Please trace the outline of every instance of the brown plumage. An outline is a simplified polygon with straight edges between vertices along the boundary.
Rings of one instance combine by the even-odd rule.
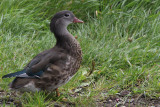
[[[50,25],[51,32],[53,32],[56,38],[57,42],[55,46],[54,47],[39,54],[30,61],[24,69],[24,70],[14,73],[3,76],[3,78],[16,76],[16,77],[10,85],[11,88],[14,89],[25,91],[34,91],[32,92],[44,90],[50,91],[54,90],[64,84],[68,82],[78,70],[80,66],[82,58],[82,53],[80,45],[76,39],[68,32],[67,27],[70,23],[74,22],[75,23],[82,23],[84,22],[76,18],[72,12],[66,10],[56,13],[52,19]]]

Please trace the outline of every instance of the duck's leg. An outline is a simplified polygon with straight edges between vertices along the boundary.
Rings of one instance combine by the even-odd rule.
[[[60,95],[58,88],[56,88],[56,96],[59,97]]]

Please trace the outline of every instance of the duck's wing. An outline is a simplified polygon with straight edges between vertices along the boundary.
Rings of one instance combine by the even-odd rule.
[[[61,52],[52,50],[48,50],[47,52],[43,52],[39,54],[30,61],[30,63],[28,63],[28,65],[21,71],[20,71],[13,73],[8,74],[3,76],[2,78],[3,78],[18,77],[16,76],[21,77],[31,77],[36,76],[38,77],[42,75],[46,68],[50,63],[53,63],[64,58],[65,56],[65,54]]]

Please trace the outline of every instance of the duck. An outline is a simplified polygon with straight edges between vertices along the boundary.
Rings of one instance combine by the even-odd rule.
[[[24,68],[23,70],[17,72],[4,75],[2,78],[8,78],[15,77],[13,81],[9,84],[10,89],[13,90],[24,92],[49,91],[51,91],[56,90],[57,94],[58,97],[59,95],[58,88],[63,85],[67,83],[74,75],[78,70],[80,66],[82,59],[82,52],[81,47],[79,43],[75,37],[67,30],[67,26],[72,23],[83,23],[83,21],[77,18],[71,11],[67,10],[63,10],[55,14],[51,20],[50,25],[50,30],[54,35],[56,39],[56,43],[54,47],[50,49],[44,51],[35,56]]]

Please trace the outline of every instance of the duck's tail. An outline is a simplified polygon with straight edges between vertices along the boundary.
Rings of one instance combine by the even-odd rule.
[[[37,89],[35,83],[36,81],[40,81],[38,80],[40,79],[32,77],[28,78],[20,77],[16,77],[9,85],[10,89],[13,90],[17,90],[23,92],[27,92],[25,91],[30,92],[30,91],[33,92],[39,91],[38,87]]]
[[[25,68],[24,70],[13,73],[8,74],[3,76],[2,79],[4,78],[8,78],[17,76],[22,74],[26,72]]]

